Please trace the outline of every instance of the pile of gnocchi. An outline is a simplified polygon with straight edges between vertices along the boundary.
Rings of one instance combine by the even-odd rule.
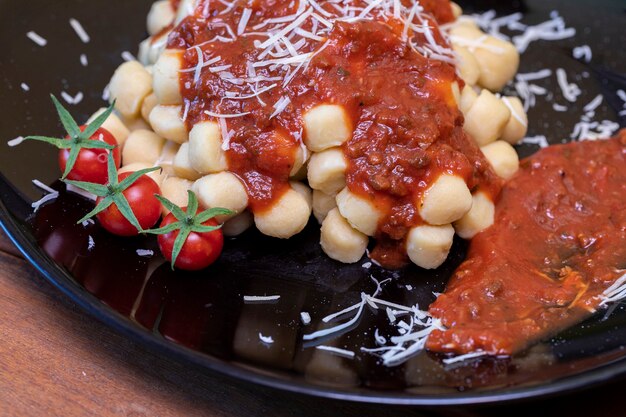
[[[285,239],[303,231],[312,213],[321,226],[321,246],[329,257],[344,263],[358,262],[366,252],[370,237],[374,236],[381,215],[375,204],[352,192],[346,185],[347,162],[341,147],[352,135],[353,129],[342,104],[322,103],[303,114],[304,145],[297,155],[291,174],[290,189],[268,209],[255,213],[250,210],[246,188],[238,176],[229,171],[219,124],[214,121],[198,122],[189,131],[182,118],[184,110],[179,76],[182,50],[166,49],[167,32],[193,10],[192,1],[183,0],[176,11],[168,0],[154,2],[147,19],[149,38],[140,44],[138,60],[123,63],[115,72],[109,84],[111,101],[115,100],[116,114],[112,114],[102,126],[113,134],[122,150],[122,173],[158,166],[163,169],[149,174],[159,186],[163,196],[179,206],[187,205],[188,190],[195,192],[202,208],[223,207],[233,212],[216,219],[222,223],[225,236],[236,236],[253,226],[266,235]],[[456,56],[457,72],[466,84],[461,90],[455,82],[452,93],[465,119],[464,129],[477,144],[497,175],[506,180],[514,175],[520,164],[513,146],[526,135],[527,118],[521,102],[517,97],[502,97],[497,94],[516,74],[520,56],[513,45],[484,33],[454,5],[456,20],[444,27]],[[484,192],[472,194],[462,178],[444,174],[430,184],[419,205],[419,213],[425,223],[410,230],[406,238],[406,251],[411,261],[422,268],[436,268],[446,261],[455,233],[468,240],[494,222],[494,201]]]

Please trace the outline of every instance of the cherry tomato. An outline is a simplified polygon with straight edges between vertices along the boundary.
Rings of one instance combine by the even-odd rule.
[[[191,232],[185,241],[183,246],[175,262],[174,266],[180,269],[187,270],[199,270],[207,267],[215,262],[222,252],[224,241],[223,234],[220,228],[214,231],[201,233]],[[179,229],[167,234],[159,235],[157,240],[162,254],[167,260],[171,262],[174,243],[179,233]],[[170,212],[161,223],[161,227],[166,226],[177,221],[177,220]],[[208,226],[216,226],[219,224],[212,218],[201,224]],[[185,212],[187,208],[182,208]]]
[[[153,196],[160,193],[159,187],[153,179],[146,175],[142,175],[135,182],[122,192],[126,198],[141,227],[144,229],[152,228],[158,221],[161,215],[161,203]],[[133,236],[139,233],[137,229],[125,218],[114,203],[101,212],[96,215],[102,227],[111,233],[121,236]],[[132,173],[126,172],[119,175],[119,181],[122,181]],[[102,201],[103,197],[98,197],[96,203],[98,204]]]
[[[106,149],[95,148],[91,149],[81,149],[74,165],[67,178],[72,180],[104,184],[108,183],[107,156],[109,151]],[[109,131],[103,128],[98,128],[89,140],[98,140],[117,146],[113,151],[114,158],[117,168],[121,163],[121,154],[115,138]],[[70,153],[70,149],[61,149],[59,152],[58,160],[62,173],[66,168],[66,164]],[[80,127],[81,132],[85,130],[86,125]],[[65,139],[70,139],[67,135]]]

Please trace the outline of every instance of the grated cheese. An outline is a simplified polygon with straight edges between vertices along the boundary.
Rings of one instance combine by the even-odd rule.
[[[242,35],[244,33],[249,19],[252,14],[252,10],[247,8],[245,8],[242,13],[237,29],[237,33],[238,35]]]
[[[381,346],[386,344],[387,343],[387,339],[379,334],[379,330],[380,329],[376,328],[374,333],[375,343]]]
[[[153,250],[145,249],[137,249],[136,252],[137,255],[141,257],[151,257],[154,255],[154,251]]]
[[[73,105],[78,104],[83,100],[83,93],[79,91],[75,96],[72,96],[65,91],[62,91],[61,94],[62,98],[69,104]]]
[[[573,48],[572,53],[573,57],[577,59],[581,59],[585,62],[588,63],[591,61],[592,57],[592,51],[589,45],[584,45]]]
[[[529,81],[537,81],[551,76],[553,72],[549,69],[544,69],[539,71],[528,73],[518,73],[515,77],[514,87],[518,96],[523,102],[524,108],[526,112],[536,104],[536,95],[544,95],[548,92],[546,89],[535,84],[529,83]]]
[[[205,109],[204,113],[210,116],[217,118],[235,118],[244,116],[250,114],[250,112],[239,113],[231,114],[222,114],[216,113],[206,110]]]
[[[561,89],[564,98],[571,102],[575,102],[577,98],[581,93],[580,88],[576,84],[567,82],[567,74],[563,68],[558,68],[556,71],[556,75],[558,84]]]
[[[8,141],[7,144],[10,147],[14,147],[20,144],[24,141],[24,137],[20,136],[17,137]]]
[[[276,301],[280,299],[280,295],[262,296],[258,296],[244,295],[243,299],[245,303],[259,303],[272,302]]]
[[[504,104],[508,107],[510,111],[512,116],[522,125],[525,127],[527,126],[527,122],[522,117],[516,110],[510,102],[510,101],[507,97],[503,97],[501,98]]]
[[[301,320],[304,325],[307,325],[311,323],[311,317],[309,313],[307,312],[301,312],[300,315]]]
[[[90,42],[90,38],[89,36],[79,21],[73,18],[72,17],[69,21],[69,22],[72,28],[73,28],[77,35],[80,39],[85,44]]]
[[[50,201],[54,200],[59,196],[59,192],[55,190],[38,180],[34,178],[32,181],[34,185],[43,190],[46,194],[40,199],[32,203],[31,202],[31,206],[34,210],[36,213],[40,207],[44,204]]]
[[[121,54],[122,59],[125,61],[135,61],[137,60],[135,56],[128,51],[123,51]]]
[[[443,359],[443,363],[447,365],[453,364],[455,363],[462,362],[469,359],[473,359],[486,356],[489,354],[487,353],[479,350],[479,351],[472,352],[465,354],[452,357]]]
[[[261,333],[259,331],[259,338],[262,343],[267,344],[273,344],[274,342],[273,338],[270,336],[265,336]]]
[[[195,69],[194,77],[193,81],[196,86],[200,77],[201,71],[201,70],[204,64],[204,56],[202,51],[200,47],[196,46],[194,48],[197,54],[197,65]]]
[[[618,116],[626,116],[626,93],[625,91],[620,89],[621,90],[617,90],[617,94],[620,99],[623,102],[622,109],[618,114],[620,115]]]
[[[102,99],[105,101],[109,101],[110,97],[110,89],[108,83],[104,88],[102,94]]]
[[[573,28],[566,28],[564,20],[557,13],[553,13],[550,20],[534,26],[529,26],[524,28],[524,32],[520,35],[515,36],[511,39],[520,53],[525,52],[531,42],[539,40],[546,40],[551,41],[560,40],[572,37],[576,34],[576,30]]]
[[[22,82],[20,86],[21,86],[22,90],[26,92],[30,91],[30,89],[29,85],[23,82]]]
[[[88,66],[88,60],[86,54],[81,54],[80,57],[80,61],[81,65],[85,67]]]
[[[623,300],[626,296],[626,273],[620,277],[599,296],[601,300],[599,307],[603,307],[610,303]]]
[[[595,121],[589,121],[585,120],[583,115],[583,119],[575,125],[570,137],[575,140],[593,140],[607,138],[611,137],[621,126],[617,123],[609,120]]]
[[[51,187],[36,179],[32,180],[32,183],[39,188],[48,193],[57,193],[57,191],[52,188]]]
[[[29,31],[26,35],[29,39],[39,46],[43,47],[47,45],[47,40],[39,35],[35,32],[33,31]]]
[[[97,198],[97,196],[71,184],[66,183],[66,191],[74,193],[80,195],[90,200],[95,201]]]
[[[322,345],[317,345],[316,349],[331,353],[345,358],[352,359],[355,357],[355,352],[344,349],[337,348],[332,346]]]
[[[540,148],[544,148],[549,146],[549,144],[546,137],[542,135],[538,135],[530,137],[526,137],[522,139],[521,143],[526,144],[538,145]]]
[[[285,96],[283,96],[278,100],[274,106],[275,111],[270,115],[269,119],[271,119],[283,112],[290,103],[290,98]]]
[[[594,113],[595,115],[595,110],[600,106],[603,100],[603,98],[602,94],[598,94],[593,100],[586,105],[584,106],[583,110],[587,113]],[[592,116],[594,115],[589,115]]]
[[[225,118],[218,118],[218,122],[220,129],[222,140],[221,149],[225,151],[229,149],[230,148],[230,144],[231,136],[227,126],[227,122]]]

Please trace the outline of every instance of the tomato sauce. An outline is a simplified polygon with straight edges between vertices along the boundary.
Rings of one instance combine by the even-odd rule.
[[[169,0],[170,4],[170,5],[174,11],[177,11],[180,5],[181,0]]]
[[[269,38],[261,33],[267,20],[296,14],[299,3],[289,0],[238,2],[229,10],[221,2],[199,3],[197,11],[175,28],[169,39],[168,48],[184,49],[181,89],[185,104],[185,117],[188,128],[203,120],[217,120],[229,144],[226,154],[230,171],[239,176],[247,187],[251,209],[255,212],[268,208],[288,189],[296,159],[303,149],[303,114],[316,105],[326,103],[342,105],[350,116],[354,134],[342,147],[348,163],[347,185],[351,191],[375,203],[383,214],[376,237],[378,245],[372,253],[373,258],[387,267],[396,268],[408,263],[404,243],[409,228],[423,223],[416,207],[424,190],[442,173],[455,174],[465,179],[470,189],[483,188],[495,198],[501,184],[478,149],[462,130],[463,119],[452,92],[453,83],[463,86],[451,63],[426,57],[410,44],[449,48],[438,29],[437,21],[444,23],[454,20],[448,0],[420,2],[425,11],[419,15],[424,24],[433,28],[429,36],[419,31],[408,33],[402,20],[375,18],[371,20],[337,21],[323,39],[299,45],[298,53],[312,54],[311,59],[299,66],[291,65],[285,76],[283,64],[271,65],[257,64],[271,58],[258,46]],[[247,23],[252,33],[232,37],[244,13],[244,7],[250,7],[253,11]],[[237,96],[251,96],[247,82],[252,79],[262,80],[257,89],[263,93],[247,100],[231,98]],[[342,16],[330,2],[318,1],[329,19]],[[212,61],[223,70],[195,70],[198,64]],[[300,27],[306,31],[314,31],[315,21],[305,21]],[[365,8],[368,3],[354,0],[352,6]],[[279,112],[276,105],[286,100],[288,104]],[[409,8],[413,3],[402,1]]]
[[[586,318],[600,305],[602,293],[626,271],[626,129],[613,139],[573,143],[546,148],[522,162],[520,171],[504,188],[497,206],[495,224],[472,240],[467,258],[451,279],[445,292],[430,307],[431,315],[440,318],[448,330],[432,332],[426,347],[437,352],[465,353],[480,350],[493,354],[512,354],[540,339],[545,338]]]

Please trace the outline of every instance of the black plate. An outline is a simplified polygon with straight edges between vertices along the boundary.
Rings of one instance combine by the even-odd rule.
[[[438,356],[424,353],[397,368],[385,368],[372,357],[360,353],[352,362],[303,346],[301,339],[325,315],[357,302],[361,291],[371,293],[375,286],[370,278],[393,279],[383,288],[383,297],[392,301],[425,306],[433,300],[433,291],[441,291],[452,270],[463,258],[465,243],[456,241],[452,258],[439,270],[430,273],[413,267],[396,273],[354,265],[342,265],[325,258],[318,245],[318,228],[312,223],[304,234],[285,242],[269,239],[253,231],[227,243],[224,255],[216,266],[196,274],[172,273],[158,256],[140,257],[136,249],[156,249],[154,239],[119,239],[104,233],[96,225],[74,225],[90,204],[76,195],[65,193],[33,214],[29,203],[42,195],[30,182],[35,178],[59,188],[55,150],[30,142],[11,149],[2,141],[0,156],[0,222],[13,241],[46,278],[94,316],[137,341],[170,356],[250,382],[313,395],[367,402],[422,405],[441,405],[498,402],[557,393],[601,382],[626,371],[626,312],[618,305],[609,316],[603,312],[512,359],[480,359],[444,368]],[[72,95],[82,91],[86,98],[70,110],[81,119],[102,105],[101,92],[125,50],[135,52],[137,43],[145,37],[144,21],[150,2],[117,0],[98,3],[79,0],[65,2],[0,0],[0,41],[4,48],[0,68],[3,95],[0,137],[6,140],[23,134],[61,133],[48,94],[66,91]],[[526,13],[525,22],[534,24],[548,19],[551,9],[557,9],[569,25],[578,29],[577,37],[560,41],[534,43],[524,56],[520,72],[562,67],[571,73],[588,74],[576,80],[584,92],[567,113],[553,111],[552,102],[564,102],[559,92],[530,111],[530,135],[544,134],[555,144],[568,137],[587,103],[600,92],[607,99],[596,111],[595,120],[617,120],[622,105],[614,90],[625,87],[621,74],[626,74],[625,17],[622,1],[541,1],[513,2],[505,7],[496,0],[467,6],[476,10],[494,7],[503,15],[518,11]],[[356,329],[336,340],[339,347],[374,346],[373,331],[378,326],[384,332],[385,314],[368,311]],[[570,57],[573,46],[589,44],[595,53],[591,64],[580,63]],[[249,305],[242,303],[242,295],[281,294],[277,304]],[[90,44],[82,44],[67,23],[70,16],[80,20],[92,37]],[[31,29],[48,39],[48,45],[41,49],[24,36]],[[309,311],[314,322],[305,328],[300,321],[300,311]],[[275,338],[270,347],[260,344],[258,332]],[[521,145],[520,155],[528,155],[537,149],[534,145]],[[86,53],[90,66],[80,66],[79,54]],[[22,81],[30,86],[28,93],[19,88]],[[553,78],[549,89],[559,91]]]

